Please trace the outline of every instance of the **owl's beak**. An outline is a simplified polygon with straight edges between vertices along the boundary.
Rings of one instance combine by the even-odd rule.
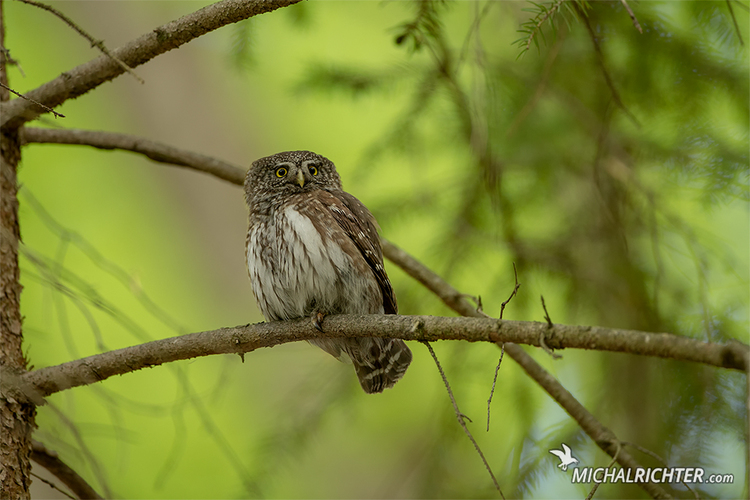
[[[304,175],[302,170],[300,168],[297,173],[296,179],[297,185],[298,183],[300,187],[304,187],[305,181]]]

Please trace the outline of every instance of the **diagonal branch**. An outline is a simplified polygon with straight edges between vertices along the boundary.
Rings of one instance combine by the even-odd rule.
[[[296,3],[301,0],[225,0],[208,6],[157,28],[112,51],[112,55],[130,68],[139,66],[164,53],[218,28],[261,14]],[[58,77],[29,92],[25,93],[29,98],[53,108],[70,99],[75,98],[124,73],[125,69],[110,57],[104,55],[63,73]],[[0,104],[0,128],[16,128],[42,114],[44,110],[31,102],[19,99]]]
[[[596,443],[605,452],[616,459],[622,466],[630,468],[639,467],[638,461],[622,449],[615,434],[601,423],[558,381],[518,345],[510,343],[498,343],[527,373],[537,383],[567,412]],[[476,317],[483,315],[472,307],[462,294],[425,266],[402,250],[389,243],[384,248],[384,254],[392,261],[438,296],[450,308],[463,315]],[[640,483],[638,484],[654,498],[671,498],[660,486],[653,483]]]
[[[49,450],[41,442],[33,441],[31,459],[46,469],[64,484],[80,499],[101,499],[102,497],[77,473],[60,459],[55,451]]]

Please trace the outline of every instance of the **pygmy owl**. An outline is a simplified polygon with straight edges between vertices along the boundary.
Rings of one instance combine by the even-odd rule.
[[[343,191],[340,178],[333,163],[323,156],[307,151],[289,151],[256,160],[247,173],[244,188],[249,211],[249,229],[246,242],[246,260],[254,294],[266,321],[281,320],[309,317],[319,329],[324,316],[330,314],[397,314],[397,304],[395,295],[383,265],[383,258],[377,223],[372,215],[358,199]],[[309,341],[342,361],[352,361],[361,386],[366,393],[377,393],[394,385],[404,374],[412,359],[412,353],[402,340],[367,337],[339,339],[317,339]]]

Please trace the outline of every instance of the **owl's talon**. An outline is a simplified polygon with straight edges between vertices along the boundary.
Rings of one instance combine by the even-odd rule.
[[[324,314],[320,312],[316,312],[312,317],[312,322],[314,327],[321,332],[324,332],[322,328],[322,323],[325,316]]]

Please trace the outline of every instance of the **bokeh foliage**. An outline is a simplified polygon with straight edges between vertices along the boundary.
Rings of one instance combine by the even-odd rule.
[[[643,32],[637,30],[622,2],[432,2],[306,2],[221,30],[139,68],[145,87],[125,76],[63,106],[65,121],[44,118],[41,125],[124,131],[248,165],[253,159],[287,149],[312,149],[336,162],[347,189],[370,206],[386,235],[465,292],[481,297],[485,312],[495,315],[513,288],[515,262],[522,287],[505,312],[505,319],[542,320],[542,293],[553,321],[673,332],[713,341],[748,340],[748,92],[748,7],[742,2],[629,2]],[[245,357],[206,358],[134,374],[50,397],[51,407],[40,408],[38,437],[99,487],[124,497],[488,497],[496,495],[483,467],[458,425],[431,359],[419,344],[409,374],[394,389],[374,398],[362,394],[349,368],[304,345],[286,345]],[[44,366],[155,338],[260,320],[243,267],[244,212],[240,190],[199,174],[156,166],[136,156],[80,148],[32,145],[25,148],[20,174],[25,336],[32,364]],[[595,352],[564,352],[560,362],[530,350],[579,400],[622,439],[644,446],[676,465],[705,467],[711,473],[734,473],[734,485],[700,487],[705,496],[745,496],[743,375],[690,364]],[[489,433],[483,432],[486,403],[499,350],[487,345],[441,343],[436,346],[461,407],[508,497],[584,497],[589,488],[571,485],[548,450],[566,441],[584,465],[605,466],[610,460],[507,358],[502,364]],[[28,90],[96,55],[61,22],[28,6],[6,2],[9,47],[26,74],[11,73],[18,91]],[[199,8],[200,2],[54,2],[57,6],[112,48],[168,20]],[[391,264],[389,269],[403,314],[452,314],[436,299]],[[601,486],[598,497],[643,496],[635,486]],[[659,463],[633,451],[647,466]]]

